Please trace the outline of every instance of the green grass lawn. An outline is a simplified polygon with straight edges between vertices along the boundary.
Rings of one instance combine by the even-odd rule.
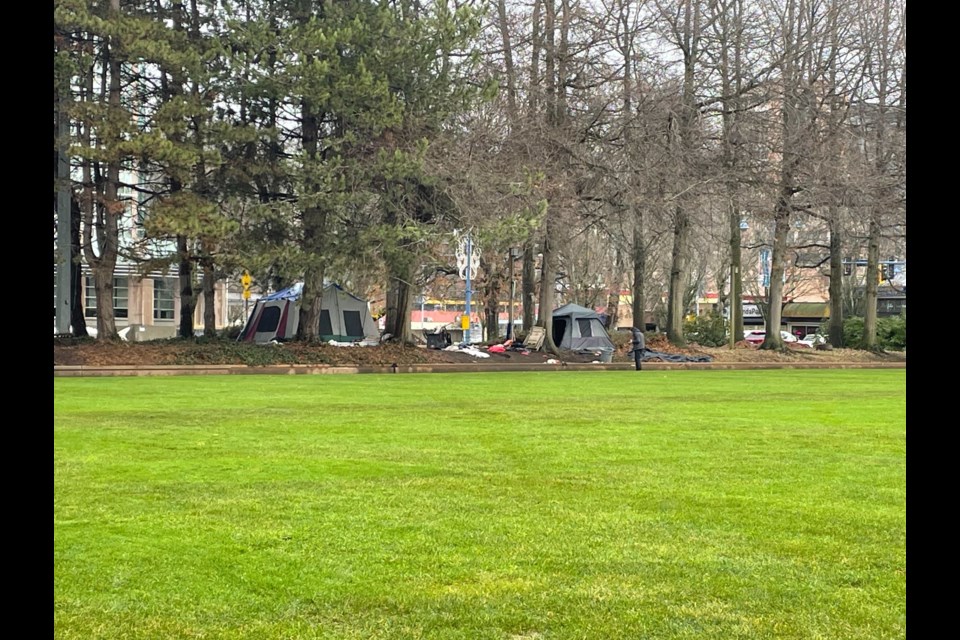
[[[905,637],[905,374],[904,370],[824,370],[580,372],[325,376],[241,376],[54,379],[54,621],[56,638],[208,638],[212,639],[381,638],[547,639],[552,638],[800,638],[873,640]]]

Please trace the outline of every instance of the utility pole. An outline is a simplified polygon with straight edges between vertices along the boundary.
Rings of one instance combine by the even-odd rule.
[[[514,312],[514,305],[516,286],[514,271],[514,263],[517,258],[518,250],[514,247],[509,248],[509,268],[510,290],[510,302],[508,316],[508,323],[506,335],[507,339],[513,339]]]
[[[470,342],[471,306],[471,274],[472,242],[471,235],[468,231],[466,238],[466,256],[467,260],[466,273],[466,321],[462,325],[464,329],[464,342],[468,347]]]
[[[460,277],[465,280],[465,295],[466,301],[465,312],[461,317],[461,327],[464,332],[463,346],[468,346],[470,342],[472,279],[476,276],[473,272],[475,268],[474,264],[479,260],[479,250],[476,256],[472,255],[475,249],[470,230],[463,234],[458,231],[454,231],[457,242],[456,256]]]

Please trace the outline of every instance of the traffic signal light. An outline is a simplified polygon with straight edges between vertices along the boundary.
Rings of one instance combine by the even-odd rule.
[[[895,277],[895,258],[891,257],[884,266],[885,274],[885,280],[890,281]]]
[[[886,281],[892,281],[895,275],[893,260],[882,262],[878,265],[878,282],[882,283]]]

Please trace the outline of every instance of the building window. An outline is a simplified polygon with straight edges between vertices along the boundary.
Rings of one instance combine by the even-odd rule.
[[[792,333],[800,339],[815,335],[821,328],[817,325],[792,325]]]
[[[877,309],[878,313],[894,315],[900,314],[905,307],[905,301],[902,299],[880,299],[877,304]]]
[[[114,314],[115,318],[128,318],[128,277],[118,278],[114,277],[113,282],[114,289],[113,296],[113,300]]]
[[[113,277],[113,305],[115,318],[128,318],[128,279],[125,277]],[[84,313],[86,317],[97,317],[96,300],[96,292],[94,280],[93,276],[86,276],[85,281]]]
[[[174,320],[174,296],[176,279],[155,279],[153,293],[153,318],[156,320]]]
[[[97,316],[96,307],[96,300],[94,280],[90,275],[85,278],[85,292],[84,303],[85,317],[93,318]]]

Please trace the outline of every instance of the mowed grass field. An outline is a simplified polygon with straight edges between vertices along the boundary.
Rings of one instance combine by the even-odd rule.
[[[905,637],[906,424],[905,370],[837,370],[577,372],[322,376],[241,376],[54,379],[54,633],[57,638],[363,639],[448,638],[480,639],[741,638],[877,639]]]

